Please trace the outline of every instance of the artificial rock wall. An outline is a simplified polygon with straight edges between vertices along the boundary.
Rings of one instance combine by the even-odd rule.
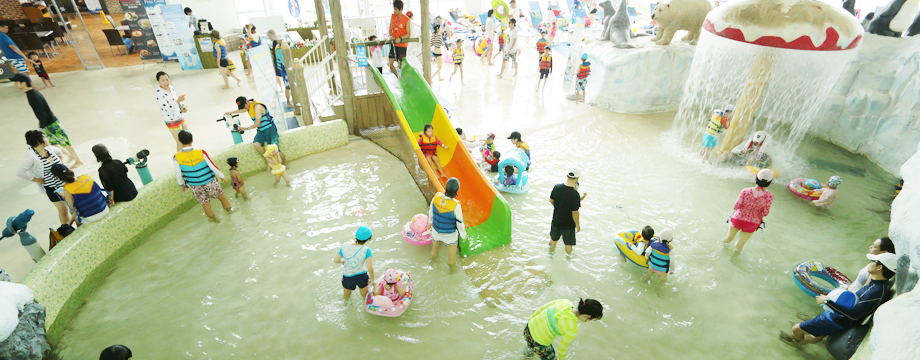
[[[896,38],[865,34],[856,58],[835,87],[824,107],[825,121],[819,122],[811,132],[853,152],[865,155],[891,173],[896,173],[901,166],[915,151],[920,138],[920,36]]]

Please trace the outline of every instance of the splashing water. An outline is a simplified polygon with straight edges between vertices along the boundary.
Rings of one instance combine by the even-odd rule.
[[[807,133],[822,116],[819,111],[827,96],[858,50],[830,51],[807,51],[773,48],[733,41],[704,31],[701,35],[674,127],[681,139],[688,141],[692,148],[701,144],[704,129],[712,114],[713,109],[722,109],[729,104],[737,105],[746,86],[756,86],[756,79],[766,79],[766,86],[743,139],[749,138],[754,131],[765,131],[770,134],[770,152],[776,167],[786,167],[793,162],[796,149]],[[745,109],[736,108],[733,125]]]

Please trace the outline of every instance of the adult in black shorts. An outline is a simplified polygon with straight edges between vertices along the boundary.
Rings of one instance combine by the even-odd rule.
[[[554,207],[550,233],[551,240],[549,243],[550,249],[555,249],[556,244],[561,237],[563,240],[567,253],[571,253],[576,242],[575,234],[580,231],[579,213],[580,203],[583,198],[575,188],[581,172],[576,168],[571,168],[567,174],[567,178],[565,183],[555,185],[550,196],[550,202]]]
[[[394,63],[401,67],[402,61],[406,56],[407,49],[407,45],[404,41],[410,38],[411,34],[411,29],[409,25],[409,17],[402,13],[404,3],[400,0],[394,0],[393,5],[393,13],[391,17],[389,32],[392,42],[391,49],[389,53],[389,66],[391,70],[398,78],[399,74],[396,67],[394,67]]]

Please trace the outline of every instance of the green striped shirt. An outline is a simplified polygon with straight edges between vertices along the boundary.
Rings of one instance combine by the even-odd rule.
[[[551,346],[556,337],[563,337],[557,350],[559,360],[566,360],[567,349],[574,339],[578,331],[578,320],[574,313],[572,301],[561,299],[546,304],[534,313],[529,320],[528,325],[531,335],[536,342],[545,346]]]

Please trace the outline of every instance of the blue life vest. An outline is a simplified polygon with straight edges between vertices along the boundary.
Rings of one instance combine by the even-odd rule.
[[[448,198],[439,192],[432,201],[432,212],[433,216],[432,223],[434,230],[441,234],[449,234],[457,231],[457,223],[461,223],[457,219],[454,211],[459,202],[455,199]]]
[[[260,124],[256,131],[261,132],[275,126],[273,119],[268,110],[266,106],[262,103],[254,101],[250,104],[248,111],[249,116],[254,122],[256,114],[255,111],[255,106],[262,105],[265,111],[262,116]]]
[[[208,165],[203,151],[199,149],[195,149],[188,151],[184,151],[177,153],[174,157],[179,164],[183,175],[188,186],[201,186],[206,184],[215,179],[215,175]]]
[[[108,201],[105,195],[103,195],[99,186],[87,175],[80,175],[74,182],[63,185],[63,188],[73,196],[74,206],[82,217],[88,217],[99,213],[106,209]]]
[[[670,246],[659,241],[651,243],[651,253],[649,259],[649,267],[654,270],[665,272],[669,272],[670,259],[669,254],[671,250]]]
[[[227,50],[225,45],[224,44],[222,39],[215,42],[213,42],[213,49],[214,47],[213,54],[216,58],[217,56],[217,48],[219,47],[221,51],[220,57],[220,61],[221,60],[227,59]]]

